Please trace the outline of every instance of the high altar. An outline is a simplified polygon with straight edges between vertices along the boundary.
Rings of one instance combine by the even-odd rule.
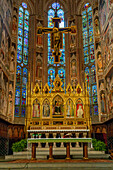
[[[47,132],[51,133],[56,132],[60,133],[65,131],[65,133],[68,132],[75,132],[75,131],[79,132],[84,132],[88,131],[89,132],[85,135],[90,137],[91,123],[89,105],[89,97],[86,86],[82,89],[80,85],[78,84],[74,92],[73,89],[70,83],[68,84],[67,88],[63,90],[62,86],[63,84],[61,80],[58,75],[57,75],[53,83],[53,89],[49,89],[49,87],[47,83],[44,87],[45,88],[39,88],[38,84],[37,83],[33,89],[31,84],[30,86],[30,80],[28,81],[27,90],[27,101],[26,110],[27,114],[26,121],[26,133],[28,129],[32,131],[30,132],[34,132],[43,134]]]

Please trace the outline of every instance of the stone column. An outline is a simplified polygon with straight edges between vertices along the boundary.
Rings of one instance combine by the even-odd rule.
[[[49,133],[44,134],[46,135],[46,138],[49,138]],[[48,148],[48,143],[47,141],[45,147]]]
[[[88,159],[88,143],[84,142],[86,143],[83,143],[83,159]]]
[[[49,143],[49,159],[53,159],[53,144],[51,143]]]
[[[64,147],[64,143],[62,141],[61,143],[61,147]],[[63,140],[64,133],[61,133],[61,137]]]
[[[66,159],[70,159],[70,143],[66,143]]]
[[[79,146],[79,142],[76,142],[76,148],[77,148],[81,147]],[[79,133],[76,133],[76,138],[79,138]]]
[[[32,160],[36,160],[36,143],[32,143]]]
[[[53,133],[53,138],[56,138],[56,133]],[[53,145],[54,148],[56,148],[56,142],[54,142]]]

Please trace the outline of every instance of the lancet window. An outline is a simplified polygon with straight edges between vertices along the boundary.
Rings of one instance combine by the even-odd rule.
[[[15,117],[25,117],[25,113],[26,97],[26,88],[28,73],[28,52],[29,30],[29,15],[28,8],[26,3],[22,2],[22,3],[19,7],[18,25],[18,31],[17,48],[17,60],[16,73],[16,77],[15,94]]]
[[[92,114],[97,115],[98,113],[98,109],[97,92],[96,74],[95,61],[94,43],[93,20],[92,8],[89,3],[86,3],[84,6],[82,13],[82,23],[83,41],[83,47],[84,59],[85,75],[85,79],[87,84],[88,92],[89,90],[90,102],[90,106],[91,104],[90,110],[91,116]]]

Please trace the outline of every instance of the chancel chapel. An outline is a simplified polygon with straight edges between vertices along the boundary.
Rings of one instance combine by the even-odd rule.
[[[13,143],[21,140],[38,136],[41,138],[61,138],[67,134],[71,134],[72,138],[95,138],[104,142],[109,150],[113,144],[113,0],[0,0],[0,151],[1,149],[0,155],[6,155],[12,153],[11,147]],[[71,143],[71,147],[80,147],[82,146],[80,142]],[[53,147],[64,147],[63,143],[55,143]],[[48,147],[48,142],[40,143],[40,147]]]

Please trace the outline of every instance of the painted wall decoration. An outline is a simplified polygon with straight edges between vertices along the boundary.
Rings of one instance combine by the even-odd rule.
[[[100,26],[101,32],[103,28],[106,21],[107,21],[108,17],[110,4],[110,0],[99,0],[99,14],[100,22]]]
[[[98,71],[102,71],[103,67],[102,62],[102,56],[100,50],[97,54],[97,59],[98,63],[97,61],[98,69]]]
[[[95,36],[98,36],[100,34],[99,25],[99,17],[97,15],[94,20],[94,32]]]
[[[32,117],[35,118],[40,118],[40,103],[37,98],[33,103],[33,112]]]
[[[1,68],[0,71],[0,88],[1,86],[0,91],[0,113],[4,115],[5,116],[7,116],[7,113],[8,109],[7,111],[8,107],[8,78],[2,70]]]
[[[42,61],[39,59],[37,59],[36,66],[36,77],[38,78],[42,78]]]
[[[66,104],[66,109],[67,117],[74,117],[74,108],[73,101],[70,99],[69,99]]]
[[[105,96],[105,92],[103,91],[100,92],[101,104],[101,113],[104,113],[102,114],[106,113],[106,105]]]
[[[48,100],[46,100],[48,99],[44,100],[43,105],[43,117],[49,117],[50,115],[50,104]]]
[[[59,116],[63,116],[64,112],[64,104],[63,100],[60,96],[56,96],[53,101],[52,104],[52,115]]]
[[[72,60],[71,65],[71,77],[73,78],[77,76],[77,71],[76,60],[74,60],[76,59]]]

